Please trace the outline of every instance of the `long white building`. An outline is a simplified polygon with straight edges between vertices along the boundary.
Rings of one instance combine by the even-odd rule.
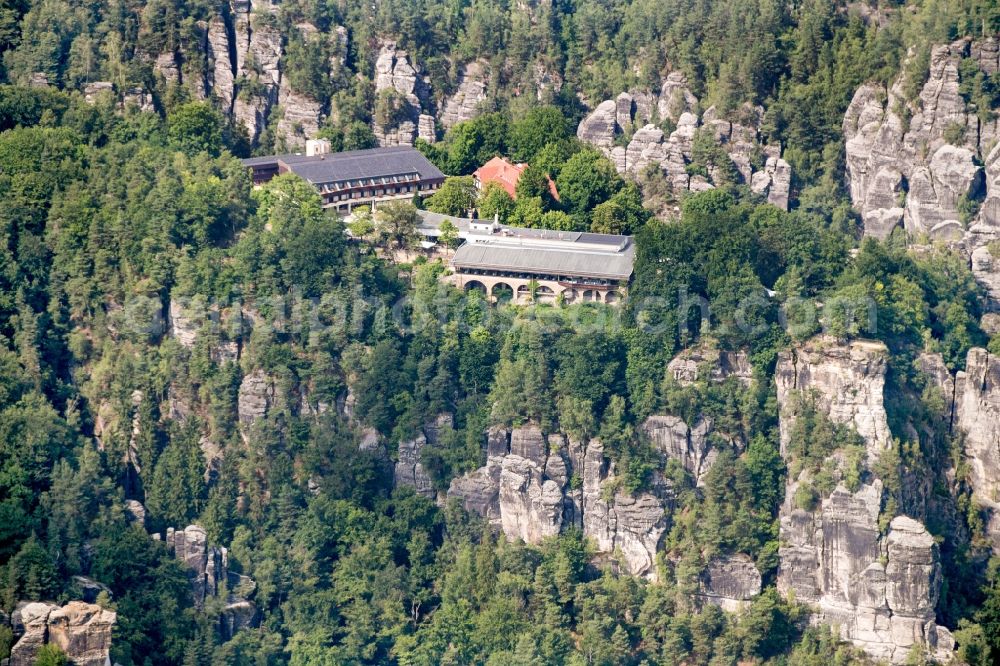
[[[431,239],[439,238],[441,224],[448,219],[458,228],[460,238],[464,241],[451,258],[452,278],[456,285],[464,289],[480,289],[493,300],[513,299],[517,302],[528,302],[532,297],[541,302],[592,302],[615,303],[623,297],[633,272],[634,240],[629,236],[519,228],[502,225],[495,221],[456,218],[421,210],[421,234]]]

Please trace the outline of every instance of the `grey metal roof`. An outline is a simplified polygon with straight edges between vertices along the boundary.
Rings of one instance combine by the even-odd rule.
[[[633,271],[634,246],[630,241],[624,251],[616,252],[590,251],[574,248],[570,242],[565,247],[549,246],[543,247],[519,246],[514,242],[466,243],[457,249],[452,261],[455,267],[555,275],[589,277],[621,281],[628,281]]]
[[[282,163],[299,176],[316,185],[341,181],[409,174],[418,174],[421,180],[444,179],[444,174],[416,149],[408,146],[395,146],[310,156],[299,154],[291,154],[252,158],[243,160],[244,166],[251,167]]]
[[[474,222],[479,221],[466,218],[461,218],[425,210],[418,210],[418,214],[420,218],[418,230],[431,231],[437,231],[443,222],[447,220],[452,222],[458,229],[460,233],[468,233],[470,222]]]

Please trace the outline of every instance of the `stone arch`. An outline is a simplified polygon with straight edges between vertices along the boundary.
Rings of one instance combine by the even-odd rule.
[[[579,296],[577,290],[573,288],[565,288],[561,293],[563,298],[563,302],[567,304],[571,304],[576,302]]]
[[[505,282],[500,281],[494,284],[491,291],[491,295],[497,303],[504,303],[512,301],[515,295],[515,292],[512,286]]]
[[[605,293],[605,303],[612,304],[610,303],[615,303],[621,300],[621,295],[618,291],[614,290],[610,290]]]
[[[476,290],[480,291],[485,295],[489,293],[489,291],[484,283],[477,280],[467,280],[464,284],[464,291]]]
[[[540,284],[535,290],[535,299],[539,302],[551,303],[555,301],[556,297],[555,291],[548,285]]]
[[[595,290],[587,289],[582,292],[582,298],[581,296],[583,302],[600,302],[600,297],[599,293]]]

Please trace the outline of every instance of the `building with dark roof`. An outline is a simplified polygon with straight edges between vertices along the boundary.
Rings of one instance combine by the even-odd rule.
[[[457,218],[420,210],[421,223],[417,230],[426,238],[435,239],[440,235],[440,227],[446,219],[457,228],[459,238],[464,241],[451,258],[452,278],[456,285],[465,289],[479,289],[493,299],[512,298],[517,302],[526,302],[532,299],[544,302],[552,302],[558,299],[568,303],[587,301],[613,303],[621,299],[632,277],[635,246],[631,236],[521,228],[502,225],[497,221]]]
[[[309,141],[305,155],[300,153],[260,157],[243,160],[243,164],[250,169],[255,186],[263,185],[279,174],[291,172],[314,185],[322,196],[325,207],[348,213],[356,206],[367,206],[393,200],[410,200],[416,195],[427,196],[436,191],[445,180],[445,175],[417,150],[408,146],[402,146],[330,153],[328,141]]]

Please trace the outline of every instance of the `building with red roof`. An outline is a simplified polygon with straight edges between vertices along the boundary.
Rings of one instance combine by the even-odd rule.
[[[528,163],[514,164],[501,157],[496,156],[478,169],[473,174],[476,187],[481,190],[491,183],[498,183],[512,198],[516,198],[516,186],[524,170],[528,168]],[[548,182],[550,191],[555,200],[559,199],[554,182],[549,177]]]

